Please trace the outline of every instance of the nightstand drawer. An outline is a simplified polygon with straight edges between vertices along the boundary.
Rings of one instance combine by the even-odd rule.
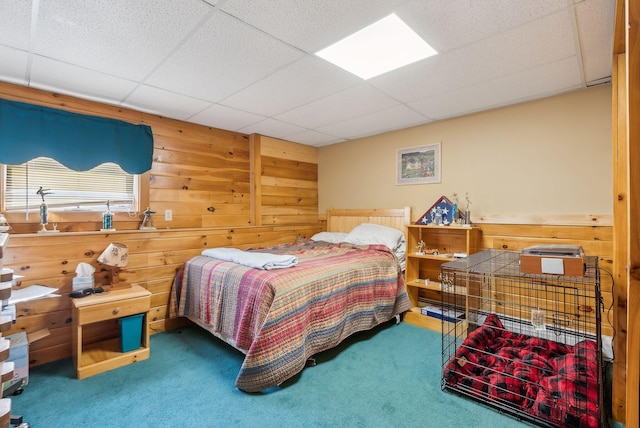
[[[77,323],[81,325],[138,314],[150,311],[150,297],[135,298],[110,302],[83,307],[77,309]]]

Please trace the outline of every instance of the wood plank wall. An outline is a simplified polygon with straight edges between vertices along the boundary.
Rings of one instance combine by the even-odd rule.
[[[154,136],[154,154],[153,165],[150,173],[149,192],[150,208],[158,213],[153,217],[156,228],[170,228],[232,226],[245,226],[253,224],[251,216],[250,161],[249,136],[210,128],[199,127],[194,130],[181,123],[167,126],[152,125]],[[173,216],[172,221],[164,221],[164,213],[165,209],[171,209]]]
[[[259,225],[280,225],[318,222],[318,168],[317,151],[315,147],[301,145],[259,135],[253,135],[254,152],[262,155],[254,161],[254,171],[260,171],[260,183],[256,189],[256,201],[260,211],[255,214]]]
[[[615,276],[622,286],[617,288],[616,296],[617,302],[616,326],[620,338],[615,347],[617,357],[613,369],[612,411],[614,419],[631,427],[640,426],[640,321],[640,313],[637,309],[640,304],[640,245],[638,240],[640,205],[638,198],[640,183],[640,170],[636,167],[640,158],[639,146],[640,130],[637,118],[640,111],[640,33],[638,29],[640,21],[640,6],[637,1],[617,0],[614,29],[612,80],[613,93],[612,110],[613,133],[612,137],[613,161],[614,218],[614,236],[616,257],[614,266]]]
[[[587,256],[598,256],[598,265],[600,269],[602,301],[601,311],[602,321],[602,333],[609,336],[614,336],[613,324],[615,311],[613,300],[614,283],[612,274],[613,270],[613,234],[612,219],[608,216],[588,216],[584,221],[592,221],[594,225],[585,224],[565,217],[558,216],[545,219],[545,224],[513,224],[481,223],[476,224],[482,231],[482,237],[481,248],[486,249],[501,249],[513,251],[520,251],[528,246],[546,244],[558,244],[581,245]]]
[[[114,221],[116,232],[100,234],[101,214],[73,213],[55,218],[62,233],[45,235],[33,233],[39,229],[37,212],[26,221],[23,214],[6,214],[12,227],[4,265],[24,276],[19,287],[41,284],[58,288],[61,297],[17,304],[17,321],[7,334],[48,328],[52,335],[33,343],[29,360],[32,366],[68,357],[71,351],[71,319],[69,295],[78,262],[90,263],[100,272],[96,259],[111,241],[123,242],[130,247],[130,264],[121,275],[122,280],[141,285],[152,292],[151,333],[176,327],[182,323],[166,319],[169,292],[177,269],[190,257],[208,247],[227,246],[241,248],[272,245],[310,236],[319,231],[317,185],[317,161],[315,148],[283,141],[216,129],[66,96],[0,82],[0,97],[12,100],[150,125],[154,134],[154,149],[152,170],[144,176],[141,199],[157,214],[153,216],[155,231],[140,231],[141,213],[131,216],[125,213],[116,213]],[[91,333],[97,338],[109,333],[107,325]],[[172,209],[173,221],[164,221],[164,209]],[[96,283],[107,282],[105,275],[98,273]],[[254,171],[257,158],[265,166]]]

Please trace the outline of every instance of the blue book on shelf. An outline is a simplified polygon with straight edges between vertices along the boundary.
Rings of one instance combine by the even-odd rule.
[[[463,311],[459,311],[452,309],[444,309],[439,307],[431,306],[426,306],[421,309],[421,313],[424,315],[443,320],[450,322],[456,322],[464,319],[465,314]]]

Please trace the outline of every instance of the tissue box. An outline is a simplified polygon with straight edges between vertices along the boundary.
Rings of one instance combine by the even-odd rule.
[[[93,288],[94,284],[94,277],[92,276],[90,277],[76,277],[72,278],[72,290],[75,291],[84,289],[89,288]]]

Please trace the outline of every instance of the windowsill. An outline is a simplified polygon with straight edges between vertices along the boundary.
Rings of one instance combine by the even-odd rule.
[[[130,233],[139,234],[159,233],[172,232],[188,232],[214,230],[231,230],[259,228],[265,227],[264,225],[260,226],[243,225],[241,226],[219,226],[200,228],[167,228],[147,229],[143,230],[137,229],[123,229],[111,231],[80,231],[66,232],[62,231],[56,232],[38,232],[16,233],[8,232],[10,236],[28,237],[28,238],[56,236],[92,236],[103,235],[108,236],[113,235],[132,234]]]

